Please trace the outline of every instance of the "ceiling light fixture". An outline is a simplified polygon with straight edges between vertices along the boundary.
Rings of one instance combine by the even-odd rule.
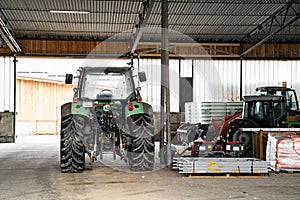
[[[50,13],[66,14],[90,14],[90,11],[82,11],[68,10],[50,10]]]

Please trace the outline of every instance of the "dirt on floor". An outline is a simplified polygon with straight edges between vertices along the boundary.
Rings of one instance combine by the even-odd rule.
[[[23,136],[11,144],[0,144],[0,199],[82,199],[163,199],[204,199],[208,200],[221,199],[281,199],[300,200],[300,173],[271,172],[266,176],[216,176],[199,176],[190,178],[183,174],[179,174],[178,171],[167,168],[157,168],[155,171],[147,173],[133,173],[119,169],[126,168],[126,163],[122,167],[119,163],[117,169],[112,166],[105,166],[102,162],[97,162],[92,170],[86,170],[82,173],[61,174],[59,166],[59,136]]]

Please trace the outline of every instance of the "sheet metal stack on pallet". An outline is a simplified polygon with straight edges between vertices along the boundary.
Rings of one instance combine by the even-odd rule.
[[[179,173],[190,174],[221,174],[219,173],[228,174],[255,174],[260,175],[268,173],[268,165],[266,161],[254,158],[245,158],[211,157],[176,157],[173,159],[174,163],[174,169],[178,169]]]
[[[243,108],[243,103],[242,101],[239,101],[235,102],[186,102],[185,105],[185,122],[194,123],[211,124],[213,119],[217,121],[222,121],[225,116],[235,114],[233,113],[241,112]]]

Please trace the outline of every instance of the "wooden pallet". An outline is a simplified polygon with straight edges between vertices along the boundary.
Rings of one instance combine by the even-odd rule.
[[[279,169],[281,170],[277,170],[274,172],[281,173],[286,173],[291,174],[296,173],[300,173],[300,170],[298,169]]]
[[[271,170],[277,173],[286,173],[291,174],[296,173],[300,173],[300,169],[292,168],[277,168],[275,169],[274,167],[270,167]]]
[[[184,174],[189,178],[268,178],[269,176],[269,174],[261,173],[227,173],[206,173],[204,174],[193,173],[189,174]]]

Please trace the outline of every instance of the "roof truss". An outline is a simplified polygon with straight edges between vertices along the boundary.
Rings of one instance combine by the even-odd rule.
[[[270,16],[249,33],[242,38],[241,41],[241,56],[243,56],[247,54],[251,51],[258,47],[260,45],[264,43],[268,40],[273,36],[281,31],[296,21],[300,18],[300,11],[299,0],[291,0],[285,5]],[[246,43],[249,42],[253,44],[253,46],[246,50],[243,50],[243,43]]]

